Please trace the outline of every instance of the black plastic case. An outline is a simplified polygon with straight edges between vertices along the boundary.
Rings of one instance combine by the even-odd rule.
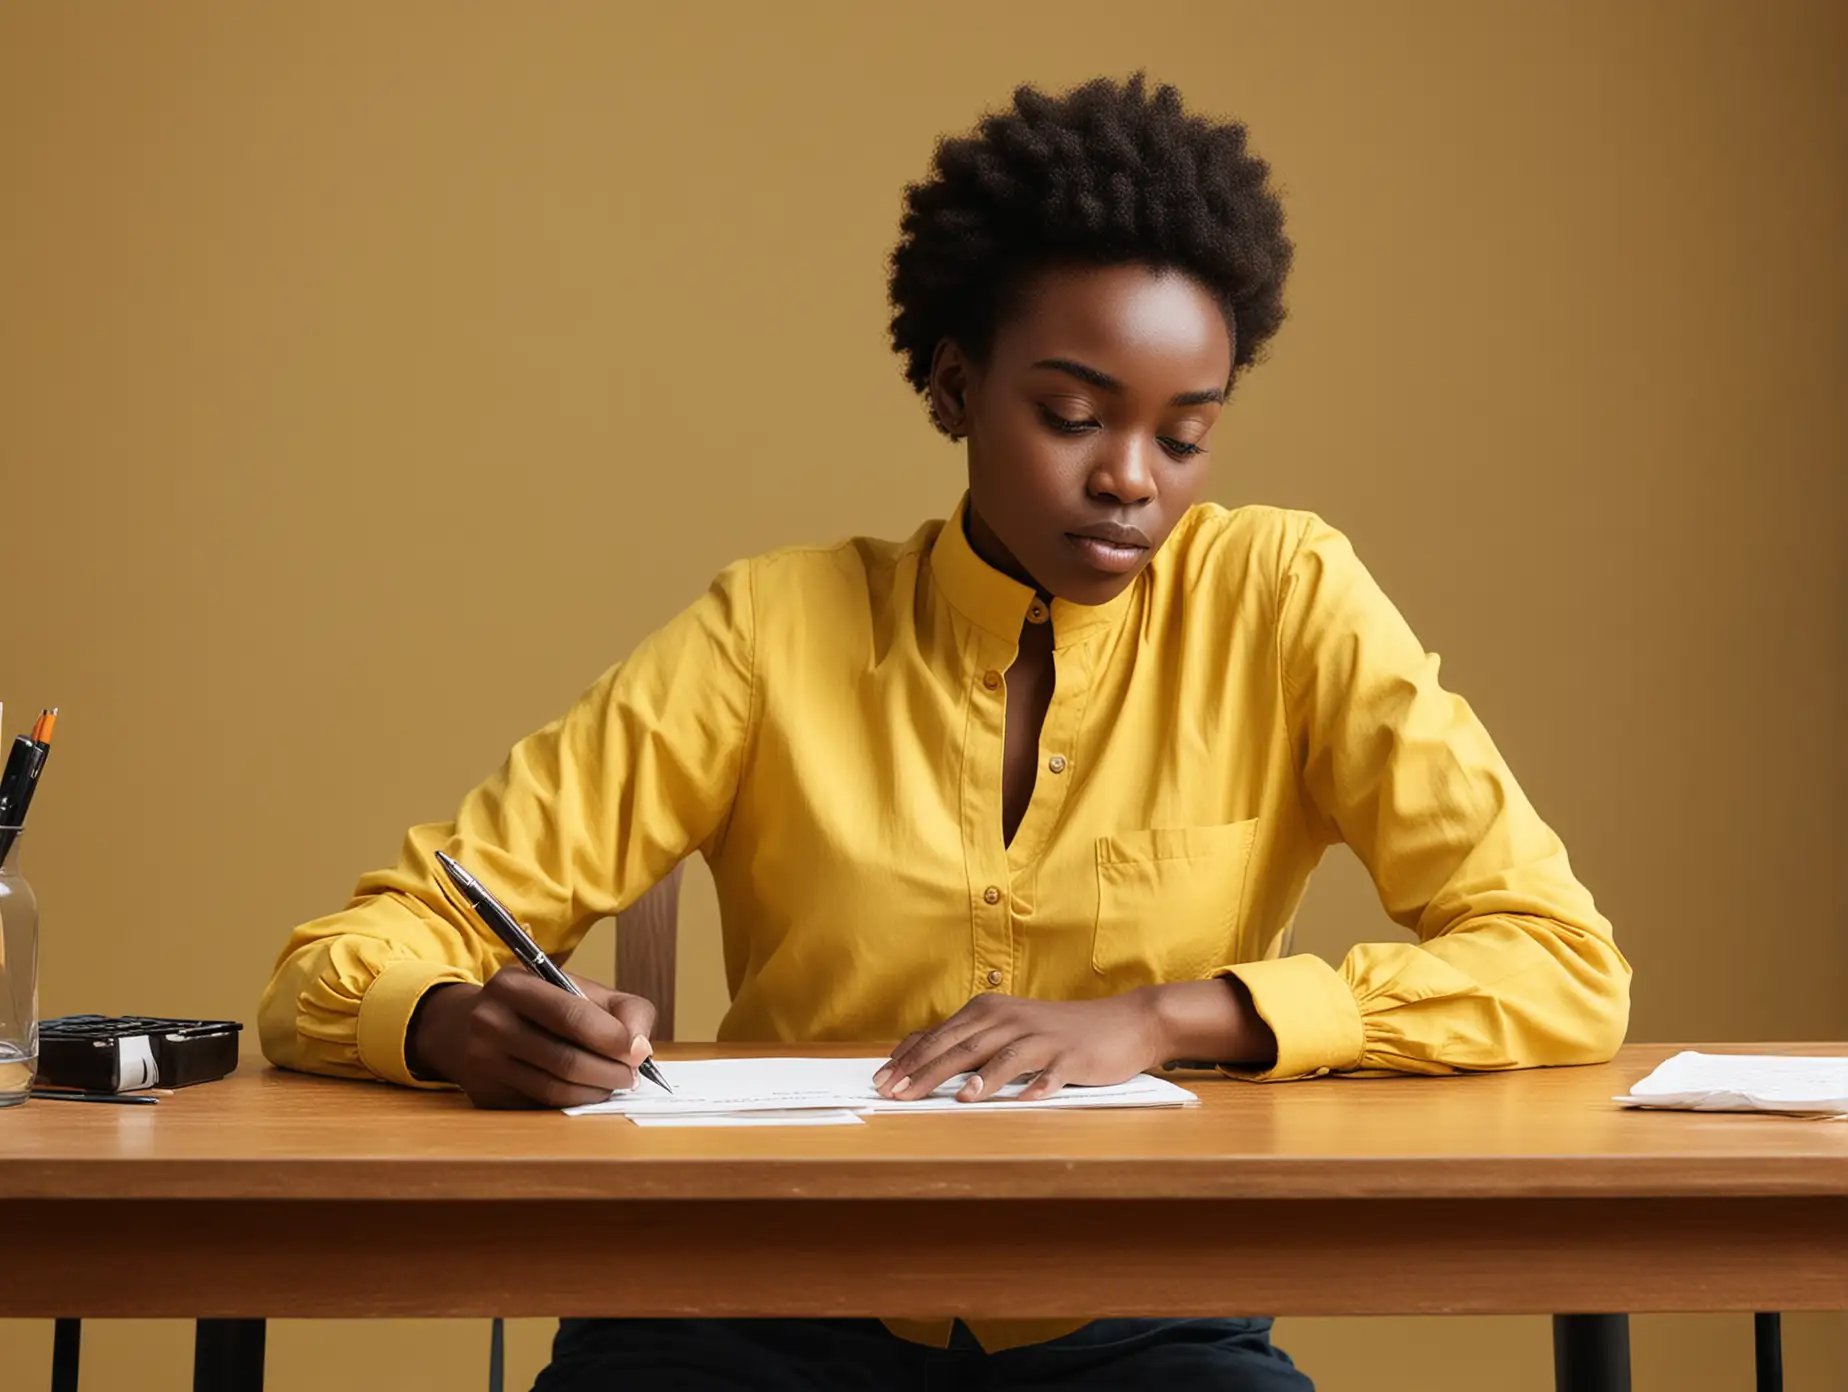
[[[237,1067],[240,1022],[87,1015],[73,1015],[40,1022],[37,1084],[102,1092],[131,1091],[146,1087],[179,1088],[224,1077]]]

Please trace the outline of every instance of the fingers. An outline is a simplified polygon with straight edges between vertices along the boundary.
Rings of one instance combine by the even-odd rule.
[[[914,1031],[906,1036],[891,1053],[889,1062],[897,1060],[907,1055],[923,1036],[924,1031]],[[882,1081],[887,1068],[882,1068],[879,1073],[875,1075],[875,1085]]]
[[[587,996],[580,997],[560,989],[517,967],[508,967],[495,974],[484,987],[485,994],[525,1020],[585,1050],[610,1059],[628,1061],[636,1030],[611,1010],[614,1003],[637,1000],[592,982],[579,982]],[[653,1012],[649,1006],[646,1023],[652,1024]]]
[[[633,1070],[623,1057],[587,1047],[562,1032],[563,1019],[548,1013],[548,1023],[538,1023],[510,1005],[492,981],[475,1007],[470,1023],[470,1045],[477,1071],[503,1081],[525,1077],[523,1070],[500,1068],[502,1060],[516,1060],[562,1083],[581,1088],[602,1090],[598,1100],[606,1100],[613,1090],[633,1086]],[[594,1005],[567,997],[579,1010],[602,1015]],[[609,1039],[625,1037],[605,1015]],[[539,983],[543,989],[558,997],[566,994]]]
[[[1064,1055],[1055,1055],[1048,1063],[1040,1068],[1035,1076],[1018,1095],[1016,1100],[1031,1101],[1050,1096],[1059,1091],[1067,1082],[1063,1067],[1065,1060]]]
[[[908,1036],[894,1052],[891,1061],[874,1076],[874,1087],[885,1096],[909,1101],[929,1095],[951,1077],[964,1072],[974,1074],[957,1094],[958,1100],[969,1101],[992,1096],[1013,1079],[1045,1067],[1062,1049],[1039,1030],[1040,1016],[1033,1015],[1030,1003],[985,992],[937,1027]]]
[[[1044,1036],[1031,1035],[1016,1038],[999,1046],[956,1094],[958,1101],[973,1102],[986,1098],[991,1099],[1004,1087],[1023,1075],[1036,1073],[1047,1067],[1056,1054],[1053,1042]]]
[[[900,1061],[909,1059],[922,1035],[922,1031],[915,1031],[905,1037],[893,1051],[888,1061],[875,1072],[872,1081],[875,1090],[885,1095],[887,1082],[910,1075],[898,1072]]]
[[[470,1018],[471,1075],[491,1087],[508,1088],[533,1101],[555,1106],[605,1100],[614,1091],[635,1086],[634,1066],[650,1052],[645,1033],[654,1022],[654,1007],[647,1001],[580,978],[584,999],[559,989],[518,968],[510,968],[496,974],[483,989]],[[554,1100],[565,1095],[575,1099],[567,1104]]]
[[[610,1090],[572,1084],[518,1058],[500,1056],[480,1088],[471,1091],[471,1099],[479,1106],[498,1109],[538,1106],[556,1108],[594,1104],[608,1100]]]
[[[908,1072],[895,1077],[887,1083],[887,1095],[904,1101],[926,1096],[952,1076],[978,1069],[1015,1041],[1016,1033],[1007,1028],[993,1027],[978,1030],[954,1040],[933,1055],[922,1056],[908,1067]]]
[[[874,1075],[873,1083],[875,1090],[886,1096],[898,1096],[900,1085],[914,1078],[923,1066],[966,1038],[991,1024],[994,996],[978,996],[938,1026],[908,1036],[893,1053],[891,1060]],[[905,1087],[906,1096],[923,1095],[914,1088]]]
[[[602,1009],[616,1021],[620,1032],[628,1037],[629,1045],[622,1057],[632,1065],[638,1065],[652,1054],[651,1035],[658,1015],[654,1003],[640,996],[621,992],[595,981],[573,976],[574,979],[592,1003]]]
[[[523,1021],[517,1021],[499,1040],[507,1057],[520,1061],[561,1082],[584,1089],[601,1090],[597,1100],[607,1100],[612,1092],[634,1086],[635,1076],[632,1065],[587,1050]]]

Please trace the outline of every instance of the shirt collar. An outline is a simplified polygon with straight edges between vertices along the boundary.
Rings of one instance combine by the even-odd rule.
[[[1017,643],[1037,591],[992,567],[975,553],[966,536],[965,521],[970,501],[966,494],[948,521],[943,525],[931,548],[930,563],[933,575],[952,608],[984,630],[1012,644]],[[1147,568],[1124,590],[1104,605],[1084,606],[1055,597],[1050,604],[1055,645],[1062,647],[1081,634],[1116,623],[1129,606],[1137,590],[1146,583]]]

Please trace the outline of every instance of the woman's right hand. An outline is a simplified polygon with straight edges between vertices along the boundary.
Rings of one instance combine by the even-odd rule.
[[[417,1006],[405,1048],[414,1075],[456,1083],[479,1108],[566,1107],[606,1101],[614,1090],[632,1087],[636,1067],[650,1055],[648,1037],[657,1013],[648,1000],[572,975],[588,999],[581,999],[547,983],[517,964],[498,971],[484,986],[456,983],[434,987]]]

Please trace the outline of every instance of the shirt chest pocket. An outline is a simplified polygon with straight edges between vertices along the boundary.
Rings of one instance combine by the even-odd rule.
[[[1204,978],[1212,969],[1230,963],[1238,938],[1243,893],[1258,822],[1254,819],[1217,826],[1137,831],[1099,837],[1096,843],[1097,909],[1094,931],[1092,965],[1118,991],[1146,984]]]

